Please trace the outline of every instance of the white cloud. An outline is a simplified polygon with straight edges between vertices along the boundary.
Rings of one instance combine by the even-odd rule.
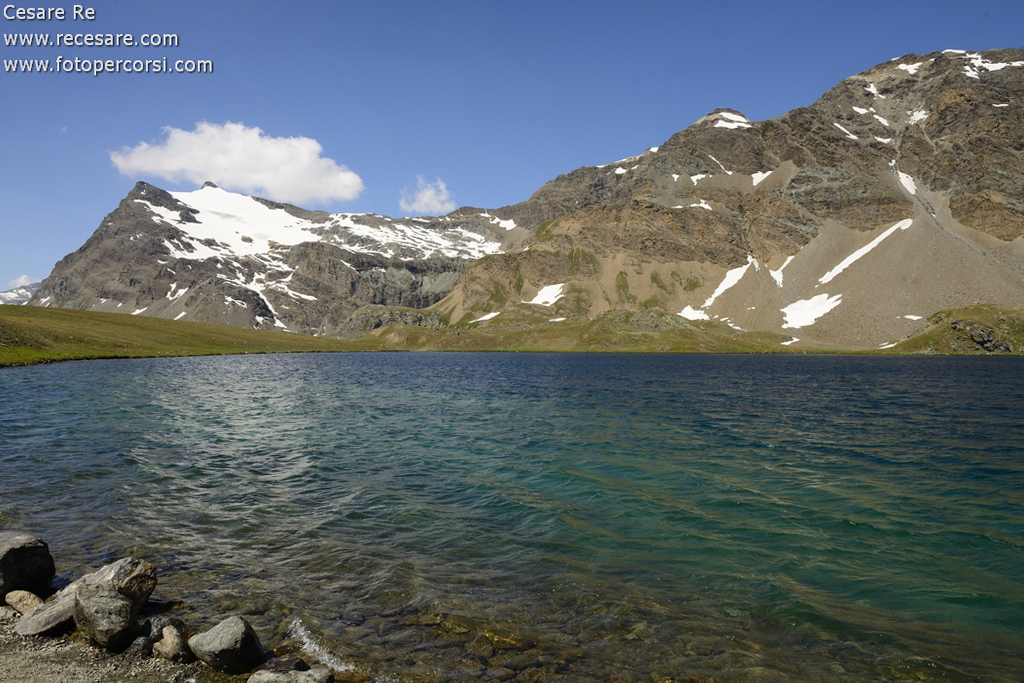
[[[438,178],[435,183],[429,183],[421,176],[417,176],[417,186],[415,194],[410,201],[407,188],[401,191],[400,207],[405,211],[431,215],[439,215],[448,213],[454,210],[457,206],[447,189],[445,182]]]
[[[34,278],[27,275],[22,275],[11,281],[7,284],[11,289],[26,286],[35,282],[39,282],[42,278]]]
[[[166,139],[160,144],[143,143],[111,153],[111,160],[121,173],[127,176],[152,175],[174,182],[185,180],[199,184],[208,180],[224,188],[264,197],[272,200],[299,203],[355,199],[364,187],[359,175],[331,159],[321,156],[322,146],[315,139],[303,137],[269,137],[260,128],[229,122],[222,125],[200,121],[193,132],[165,126]]]

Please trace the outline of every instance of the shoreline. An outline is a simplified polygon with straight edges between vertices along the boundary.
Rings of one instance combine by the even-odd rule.
[[[201,664],[176,664],[162,659],[130,653],[114,654],[75,640],[69,634],[53,637],[29,637],[18,635],[13,629],[20,615],[10,607],[4,606],[0,608],[0,673],[0,683],[217,683],[244,679],[240,677],[210,677]]]

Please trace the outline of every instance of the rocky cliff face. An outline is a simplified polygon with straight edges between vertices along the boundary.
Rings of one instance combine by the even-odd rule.
[[[1017,49],[980,53],[953,51],[896,59],[841,82],[813,104],[768,121],[752,122],[736,111],[720,109],[640,155],[600,167],[583,168],[549,182],[524,203],[505,210],[524,225],[538,225],[520,250],[478,261],[468,269],[451,295],[436,306],[453,320],[470,321],[514,307],[536,310],[538,320],[597,315],[613,309],[656,309],[692,320],[718,321],[739,329],[776,332],[809,342],[869,348],[886,345],[916,331],[934,311],[986,301],[1021,307],[1024,299],[1024,54]],[[500,316],[491,315],[485,324],[500,324]]]
[[[560,319],[593,317],[614,310],[660,312],[693,322],[778,333],[789,343],[878,349],[916,331],[933,312],[986,302],[1024,308],[1024,50],[998,50],[981,53],[954,51],[898,58],[840,82],[814,103],[768,121],[752,122],[739,112],[720,108],[659,145],[631,158],[597,167],[584,167],[550,181],[524,202],[491,210],[465,207],[441,218],[399,220],[376,215],[326,214],[224,192],[214,186],[173,194],[140,182],[80,250],[61,261],[31,302],[324,334],[373,329],[391,324],[448,325],[501,325],[504,319],[555,325]],[[381,308],[430,309],[421,315]]]

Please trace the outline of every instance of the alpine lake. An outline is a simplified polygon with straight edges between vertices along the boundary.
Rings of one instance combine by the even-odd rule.
[[[308,658],[374,681],[695,681],[738,682],[1021,681],[1024,667],[1024,358],[830,356],[453,353],[350,353],[89,361],[0,370],[0,529],[32,531],[49,543],[62,582],[128,554],[146,558],[161,570],[154,598],[182,601],[178,615],[197,630],[235,613],[247,617],[268,647],[282,643]]]

